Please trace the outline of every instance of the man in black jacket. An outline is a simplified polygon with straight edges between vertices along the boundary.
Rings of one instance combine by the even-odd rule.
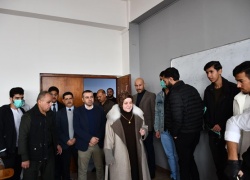
[[[20,87],[15,87],[10,90],[9,94],[10,100],[10,104],[6,105],[3,105],[0,109],[0,157],[3,161],[5,166],[5,168],[13,168],[14,170],[14,176],[10,179],[13,180],[20,180],[21,168],[21,158],[19,154],[18,156],[18,135],[19,127],[22,115],[24,114],[24,110],[21,108],[23,104],[24,92],[24,90]]]
[[[59,90],[56,86],[52,86],[50,87],[49,87],[48,91],[52,96],[52,104],[51,109],[54,113],[54,115],[56,115],[56,111],[57,112],[66,106],[62,103],[58,101],[59,94]],[[56,156],[55,161],[55,180],[60,180],[62,178],[63,174],[62,158],[59,153],[59,155]]]
[[[32,109],[27,112],[22,116],[19,131],[19,138],[18,143],[19,147],[18,151],[22,158],[22,163],[21,165],[24,170],[23,173],[23,180],[37,180],[39,171],[41,172],[42,180],[51,180],[55,178],[54,171],[54,160],[56,152],[60,154],[61,153],[61,149],[57,142],[58,141],[56,133],[55,114],[50,110],[52,103],[52,97],[50,93],[46,91],[43,91],[38,94],[37,103]]]
[[[179,79],[179,73],[177,69],[170,67],[165,70],[163,75],[163,79],[165,83],[170,90],[166,100],[165,107],[165,125],[168,125],[167,129],[171,134],[173,136],[176,147],[177,153],[179,158],[180,176],[181,180],[199,180],[199,173],[193,155],[196,147],[199,142],[200,134],[202,128],[203,120],[202,122],[203,110],[203,103],[201,98],[197,90],[193,87],[185,83]]]
[[[219,61],[212,61],[207,63],[204,67],[204,71],[206,72],[207,76],[211,83],[205,90],[204,95],[204,102],[206,109],[204,116],[206,127],[208,128],[209,142],[210,149],[212,154],[217,173],[218,180],[227,180],[224,174],[224,170],[227,160],[227,152],[225,147],[226,143],[224,137],[226,122],[233,114],[233,103],[234,97],[239,91],[234,83],[230,82],[221,76],[222,72],[222,67]]]
[[[59,93],[59,89],[57,87],[53,86],[51,86],[48,90],[48,91],[52,96],[52,103],[51,110],[54,112],[56,112],[65,107],[66,106],[62,103],[58,101]]]

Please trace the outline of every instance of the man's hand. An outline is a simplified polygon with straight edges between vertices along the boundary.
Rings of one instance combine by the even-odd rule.
[[[238,178],[238,174],[240,170],[240,164],[238,160],[228,160],[227,165],[224,172],[225,172],[225,174],[229,180],[237,180]]]
[[[99,138],[96,137],[92,137],[89,143],[90,146],[94,146],[95,145],[99,142]]]
[[[24,161],[21,163],[21,167],[25,169],[29,168],[30,164],[30,163],[29,159],[28,161]]]
[[[221,127],[217,124],[212,128],[213,131],[220,132],[221,131]]]
[[[75,144],[76,140],[77,139],[73,138],[69,140],[68,139],[67,144],[69,146],[71,146]]]
[[[57,156],[58,154],[61,155],[62,151],[62,149],[60,145],[57,145]]]
[[[145,134],[145,129],[141,128],[139,132],[141,136],[144,136]]]
[[[155,133],[156,138],[160,138],[161,136],[159,131],[156,131],[156,135]]]

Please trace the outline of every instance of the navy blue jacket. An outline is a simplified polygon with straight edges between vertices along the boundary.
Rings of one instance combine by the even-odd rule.
[[[81,151],[85,151],[88,149],[89,143],[92,137],[93,137],[90,133],[86,111],[86,109],[84,105],[79,107],[74,110],[74,113],[73,120],[74,118],[73,125],[76,140],[76,144],[75,145],[76,149],[80,150]],[[93,109],[94,111],[95,118],[93,118],[93,119],[95,126],[95,132],[98,134],[95,136],[99,138],[99,142],[98,144],[100,148],[103,148],[104,139],[105,131],[106,118],[105,115],[103,108],[94,105]]]

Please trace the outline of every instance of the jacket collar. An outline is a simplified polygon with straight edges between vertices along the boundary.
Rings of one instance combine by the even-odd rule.
[[[229,81],[226,79],[222,77],[222,89],[223,93],[228,93],[229,91]],[[214,91],[215,90],[214,83],[211,83],[210,86],[210,91]]]
[[[119,119],[121,115],[119,106],[120,105],[116,104],[114,105],[113,105],[112,109],[108,112],[107,117],[107,119],[112,121],[113,122],[114,122]],[[143,116],[143,111],[139,108],[137,106],[133,105],[133,113],[134,115],[138,115],[140,118],[144,119]]]

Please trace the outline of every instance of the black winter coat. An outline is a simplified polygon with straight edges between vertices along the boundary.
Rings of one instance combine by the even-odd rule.
[[[40,111],[37,104],[33,108],[28,111],[22,116],[19,131],[19,139],[18,143],[19,147],[18,151],[22,158],[22,161],[32,160],[35,161],[40,161],[44,159],[51,158],[50,156],[49,158],[49,152],[48,152],[50,148],[54,149],[54,156],[56,153],[56,147],[58,143],[57,140],[58,140],[57,135],[55,120],[54,121],[55,116],[53,112],[51,110],[46,113],[46,116],[40,112]]]
[[[204,106],[201,98],[200,95],[197,90],[193,87],[187,84],[186,84],[182,81],[178,81],[171,87],[170,91],[166,100],[165,109],[165,126],[169,126],[168,130],[169,130],[173,137],[177,137],[179,133],[193,133],[202,130],[203,120],[203,112]]]

